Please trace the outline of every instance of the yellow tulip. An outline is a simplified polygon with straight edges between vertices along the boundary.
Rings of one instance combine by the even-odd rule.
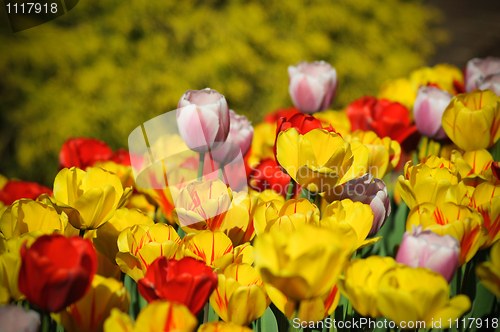
[[[126,208],[119,208],[109,221],[95,231],[95,235],[92,239],[94,245],[97,251],[98,251],[106,257],[114,264],[116,264],[116,255],[119,251],[117,241],[121,232],[127,228],[136,225],[154,226],[154,221],[138,210],[130,210]]]
[[[210,304],[219,317],[226,322],[232,322],[243,326],[247,325],[264,314],[267,307],[270,303],[267,296],[263,283],[258,274],[251,265],[243,263],[233,263],[226,267],[223,273],[218,275],[218,286],[210,297]]]
[[[110,316],[112,308],[116,308],[127,313],[130,303],[130,295],[122,283],[112,278],[106,278],[99,275],[95,275],[92,282],[91,287],[83,298],[67,307],[59,313],[51,314],[52,318],[62,325],[68,332],[95,332],[103,331],[103,327],[105,320]]]
[[[18,238],[23,234],[35,231],[40,231],[44,233],[49,234],[56,232],[64,235],[68,224],[68,219],[65,213],[59,215],[53,207],[44,203],[27,199],[16,200],[11,206],[6,208],[0,218],[0,232],[4,234],[6,238]]]
[[[321,227],[333,228],[337,223],[345,223],[350,225],[354,230],[357,236],[357,240],[355,242],[357,247],[362,247],[376,242],[379,238],[375,240],[366,240],[366,239],[372,228],[373,224],[374,215],[370,205],[359,202],[354,202],[349,199],[345,199],[341,201],[336,201],[327,206],[324,212],[323,217],[320,222]]]
[[[480,280],[483,285],[489,290],[498,298],[500,299],[500,241],[497,241],[492,247],[490,253],[490,262],[484,262],[480,264],[476,267],[476,273]]]
[[[500,186],[496,186],[488,182],[480,183],[475,189],[469,190],[473,192],[470,198],[470,202],[468,205],[480,213],[483,218],[483,225],[486,229],[488,233],[487,239],[480,249],[487,248],[500,239]]]
[[[321,121],[323,127],[328,127],[332,126],[336,132],[343,136],[348,135],[351,131],[351,124],[345,109],[341,110],[328,110],[321,112],[315,113],[314,117]]]
[[[134,332],[134,324],[132,321],[130,316],[116,308],[112,308],[110,315],[105,321],[103,327],[103,332]]]
[[[419,164],[414,167],[412,161],[407,162],[404,169],[404,175],[399,176],[396,188],[401,197],[410,209],[422,203],[430,202],[440,205],[445,201],[447,191],[451,185],[457,184],[460,180],[460,175],[457,167],[447,159],[432,156],[424,160]]]
[[[346,173],[348,172],[354,161],[354,156],[350,144],[345,141],[340,135],[323,129],[314,129],[301,136],[295,128],[291,128],[279,133],[276,144],[277,148],[277,161],[296,182],[304,188],[312,192],[323,192],[332,190]]]
[[[344,275],[340,277],[338,285],[342,293],[351,303],[354,309],[363,316],[368,317],[377,318],[383,316],[377,308],[378,286],[379,282],[384,273],[397,265],[393,258],[388,257],[371,256],[365,259],[357,259],[347,264],[344,270]]]
[[[306,199],[291,199],[283,203],[279,201],[271,201],[266,203],[262,203],[257,206],[255,210],[254,223],[257,236],[276,229],[278,230],[289,233],[293,232],[296,228],[308,223],[315,224],[319,223],[320,212],[317,207]]]
[[[218,179],[205,181],[197,181],[190,183],[180,191],[179,195],[175,199],[174,220],[186,233],[197,232],[204,230],[210,230],[215,231],[220,229],[223,223],[227,210],[231,207],[232,193],[225,183]]]
[[[491,181],[493,177],[491,169],[491,165],[494,160],[491,154],[485,149],[479,150],[471,150],[464,153],[463,154],[458,151],[454,150],[451,156],[451,161],[458,167],[462,180],[468,177],[472,178],[479,177],[487,181]]]
[[[284,196],[271,189],[267,189],[261,192],[259,192],[255,191],[251,189],[250,188],[249,193],[257,197],[260,203],[261,202],[268,202],[273,200],[277,200],[282,202],[283,204],[285,200]]]
[[[253,126],[254,128],[254,135],[251,148],[249,152],[248,164],[250,167],[254,167],[258,165],[262,159],[267,158],[274,158],[274,149],[276,133],[276,123],[261,122]]]
[[[276,288],[266,283],[265,287],[268,295],[276,307],[290,319],[298,318],[302,321],[311,322],[317,322],[332,314],[337,307],[340,299],[340,292],[337,286],[334,286],[332,290],[326,293],[325,295],[307,300],[297,301],[291,300]],[[296,313],[297,308],[298,308],[298,312]]]
[[[353,141],[359,141],[369,149],[369,152],[372,156],[372,162],[367,173],[371,174],[376,178],[382,178],[398,165],[401,155],[401,148],[398,142],[387,137],[383,138],[384,139],[378,137],[374,131],[366,131],[358,130],[353,133],[343,137],[348,142],[352,144]]]
[[[59,206],[63,211],[70,210],[74,210],[78,213],[74,214],[68,211],[69,221],[76,228],[85,230],[90,229],[95,229],[101,226],[110,219],[118,208],[125,203],[126,200],[131,193],[131,187],[124,191],[119,177],[115,174],[98,167],[89,168],[87,172],[74,167],[70,169],[62,169],[55,178],[54,185],[54,192],[55,204]]]
[[[441,147],[440,143],[434,141],[428,137],[424,135],[421,139],[421,142],[418,151],[418,158],[421,162],[424,158],[428,158],[432,156],[432,155],[439,156],[440,154]]]
[[[131,166],[127,166],[122,164],[118,164],[112,161],[98,161],[92,166],[96,167],[100,167],[106,170],[116,174],[119,178],[122,184],[123,188],[132,187],[134,184],[134,179]]]
[[[390,81],[382,85],[378,94],[378,98],[383,99],[387,99],[395,102],[399,102],[410,110],[413,108],[413,105],[417,95],[416,89],[413,89],[412,83],[409,79],[405,78],[398,78]],[[410,112],[411,117],[413,112]]]
[[[435,204],[429,203],[424,203],[416,207],[411,210],[407,220],[406,228],[407,232],[412,230],[412,225],[416,226],[421,225],[424,230],[430,230],[440,235],[451,235],[459,241],[460,245],[460,255],[459,264],[460,266],[471,260],[478,250],[485,242],[488,236],[487,230],[483,225],[483,219],[481,214],[466,206],[457,205],[451,202],[446,202],[439,207]]]
[[[417,91],[420,86],[426,86],[430,84],[436,84],[439,88],[452,94],[456,94],[456,89],[454,85],[457,83],[462,85],[464,82],[462,71],[457,67],[447,64],[441,63],[443,64],[438,64],[433,67],[422,67],[414,71],[410,75],[410,79],[414,91]]]
[[[117,243],[119,252],[116,255],[116,262],[122,271],[127,274],[136,281],[143,278],[150,264],[157,258],[163,256],[170,258],[174,257],[179,247],[181,241],[177,233],[173,227],[165,224],[156,224],[151,226],[143,225],[135,225],[126,229],[119,234]]]
[[[216,322],[209,322],[211,323],[206,323],[201,325],[197,331],[198,332],[251,332],[253,331],[249,328],[244,326],[240,326],[234,323]]]
[[[393,321],[404,329],[413,328],[419,328],[418,324],[425,322],[425,326],[420,325],[420,327],[430,328],[433,322],[440,320],[442,328],[449,328],[451,322],[460,317],[470,308],[471,303],[468,297],[464,295],[458,295],[450,299],[450,295],[449,286],[445,278],[440,274],[425,268],[413,268],[406,266],[400,265],[385,272],[381,278],[378,285],[377,308],[383,316]]]
[[[467,150],[474,150],[485,149],[493,145],[500,137],[500,133],[499,129],[500,125],[500,98],[492,90],[481,90],[477,89],[469,93],[460,94],[454,97],[443,114],[442,121],[443,128],[448,136],[460,149]]]
[[[120,266],[117,266],[115,261],[111,261],[104,255],[97,251],[96,250],[97,264],[97,271],[96,273],[104,277],[109,278],[113,278],[117,280],[121,280],[121,273],[122,273],[119,267]]]
[[[255,265],[264,282],[268,283],[279,289],[283,294],[293,300],[298,301],[322,296],[332,289],[336,282],[344,264],[353,251],[356,240],[356,234],[349,225],[342,226],[336,231],[307,224],[302,226],[290,235],[279,231],[272,231],[256,238],[255,245]]]

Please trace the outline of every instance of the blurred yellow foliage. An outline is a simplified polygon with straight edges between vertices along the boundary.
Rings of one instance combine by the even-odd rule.
[[[75,136],[95,137],[104,140],[114,148],[127,146],[127,138],[132,129],[156,115],[175,109],[180,96],[188,89],[214,88],[225,95],[231,108],[255,121],[276,108],[289,106],[287,66],[302,60],[324,60],[336,67],[339,77],[339,87],[335,108],[365,94],[376,94],[380,84],[388,79],[408,75],[411,70],[425,64],[425,59],[433,52],[435,43],[443,38],[443,32],[431,27],[440,14],[418,1],[390,0],[366,0],[268,1],[218,0],[151,1],[85,0],[65,15],[49,23],[14,34],[10,30],[6,19],[0,22],[0,77],[0,155],[0,172],[49,184],[57,172],[57,153],[65,139]]]

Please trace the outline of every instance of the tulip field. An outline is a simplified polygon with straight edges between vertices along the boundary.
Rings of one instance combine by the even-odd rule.
[[[51,187],[0,175],[0,331],[136,332],[177,331],[260,331],[500,331],[500,58],[470,59],[463,71],[446,63],[423,68],[381,86],[379,96],[363,96],[340,110],[329,109],[341,85],[335,67],[323,61],[303,62],[288,67],[290,98],[295,106],[271,111],[257,124],[231,109],[231,102],[214,89],[188,90],[179,99],[178,108],[138,125],[120,149],[113,151],[105,142],[89,137],[69,137],[59,151],[59,169]]]

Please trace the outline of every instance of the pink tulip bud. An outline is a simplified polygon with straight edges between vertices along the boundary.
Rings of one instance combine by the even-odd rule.
[[[185,92],[178,103],[177,116],[177,122],[180,135],[188,147],[192,150],[202,153],[215,150],[221,146],[226,140],[229,133],[230,120],[229,115],[229,109],[225,97],[216,91],[207,88],[203,90],[189,90]]]
[[[31,310],[27,311],[22,308],[15,305],[10,305],[6,306],[0,306],[0,331],[5,332],[36,332],[40,324],[40,315],[36,312]]]
[[[335,69],[329,64],[323,61],[317,61],[312,63],[300,62],[295,66],[289,66],[288,71],[290,80],[289,85],[289,92],[296,108],[305,113],[313,113],[325,110],[332,104],[337,88],[337,74]]]
[[[423,231],[420,224],[418,227],[413,226],[412,232],[405,232],[402,242],[396,257],[397,262],[413,267],[424,267],[441,274],[450,282],[458,266],[460,253],[459,241],[450,235],[441,236],[429,230]]]
[[[500,72],[497,73],[488,75],[482,78],[478,79],[478,86],[480,90],[485,90],[487,89],[492,90],[496,94],[500,96]]]
[[[365,204],[369,204],[374,214],[373,225],[368,236],[374,236],[383,225],[385,222],[391,211],[390,198],[385,183],[380,179],[375,178],[370,174],[368,173],[359,178],[351,180],[345,183],[341,197],[341,199],[349,199],[355,202],[361,202]]]
[[[465,70],[465,88],[466,92],[471,92],[479,87],[478,83],[478,79],[481,79],[483,77],[500,72],[500,58],[492,57],[488,57],[483,59],[479,58],[475,58],[468,61]]]
[[[443,139],[447,136],[441,124],[442,115],[453,97],[450,93],[433,86],[428,86],[426,87],[420,87],[414,103],[413,110],[415,122],[420,133],[431,138],[438,139]]]
[[[229,110],[230,116],[230,131],[225,144],[217,150],[212,153],[212,158],[217,161],[223,163],[228,163],[235,159],[241,150],[242,157],[244,157],[251,147],[254,131],[249,120],[245,116],[236,114],[233,110]]]

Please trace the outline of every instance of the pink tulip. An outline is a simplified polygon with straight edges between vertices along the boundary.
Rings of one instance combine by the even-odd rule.
[[[295,66],[289,66],[288,71],[290,81],[289,84],[289,92],[296,108],[305,113],[313,113],[325,110],[332,104],[337,88],[337,74],[335,69],[329,64],[323,61],[317,61],[312,63],[300,62]]]
[[[500,96],[500,72],[497,73],[488,75],[482,78],[478,79],[478,86],[480,90],[484,90],[488,89],[493,91],[496,94]]]
[[[443,275],[449,283],[450,282],[458,266],[460,253],[459,241],[450,235],[441,236],[429,230],[423,231],[420,224],[418,227],[413,226],[412,232],[405,232],[402,242],[396,257],[397,262],[413,267],[424,267],[439,273]]]
[[[188,147],[192,150],[203,153],[215,150],[221,146],[226,140],[229,133],[230,120],[229,115],[229,109],[225,97],[216,91],[207,88],[203,90],[189,90],[185,92],[178,103],[177,116],[177,122],[180,135]]]
[[[390,198],[384,182],[380,179],[375,178],[370,174],[368,173],[359,178],[351,180],[345,183],[341,197],[341,199],[349,199],[356,202],[361,202],[365,204],[369,204],[374,214],[373,225],[368,236],[374,236],[383,225],[385,222],[391,211]]]
[[[453,97],[450,93],[433,86],[428,86],[419,88],[417,96],[414,103],[413,110],[415,122],[420,133],[434,139],[443,139],[447,136],[441,124],[441,119],[444,112]]]
[[[479,87],[478,80],[488,75],[494,74],[500,72],[500,58],[488,57],[483,59],[479,58],[475,58],[468,61],[465,70],[465,88],[466,92],[471,92]]]
[[[254,130],[249,121],[245,116],[236,114],[233,110],[229,110],[230,114],[230,131],[225,144],[217,150],[212,153],[212,158],[217,161],[223,163],[228,163],[235,159],[241,151],[241,156],[244,157],[250,149],[253,137]]]
[[[31,310],[27,311],[22,308],[15,305],[10,305],[6,306],[0,306],[0,331],[5,332],[36,332],[40,324],[40,315],[36,312]]]

